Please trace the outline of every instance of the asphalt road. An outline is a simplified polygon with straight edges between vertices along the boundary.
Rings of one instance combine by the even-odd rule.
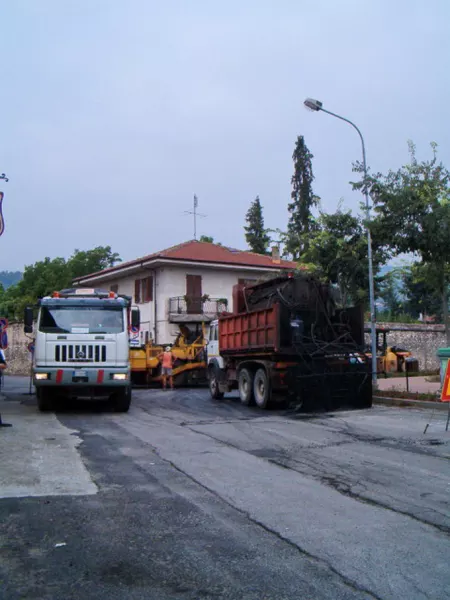
[[[10,600],[26,599],[242,599],[246,600],[321,599],[442,599],[450,597],[450,509],[450,433],[445,432],[446,413],[381,407],[366,411],[345,411],[308,415],[285,411],[264,412],[241,406],[235,398],[211,402],[207,390],[137,390],[129,414],[114,414],[102,405],[73,405],[50,415],[39,414],[22,378],[7,378],[0,413],[14,427],[0,430],[0,598]]]

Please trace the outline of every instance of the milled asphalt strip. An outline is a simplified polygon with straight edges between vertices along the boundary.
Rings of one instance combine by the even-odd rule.
[[[12,423],[12,427],[2,429],[0,436],[0,455],[1,459],[0,480],[0,498],[36,496],[76,495],[96,494],[98,490],[80,457],[77,448],[81,441],[76,432],[63,426],[53,413],[38,413],[34,406],[26,407],[16,403],[2,404],[2,419],[6,422]]]
[[[269,533],[276,536],[277,538],[286,543],[297,551],[303,556],[319,564],[324,566],[328,569],[335,575],[337,575],[342,582],[355,591],[363,593],[376,600],[383,600],[382,598],[372,593],[371,591],[360,586],[356,582],[349,579],[339,572],[329,563],[317,556],[310,554],[299,546],[286,537],[281,535],[277,530],[269,528],[267,525],[251,516],[249,512],[240,509],[225,500],[213,490],[207,487],[200,481],[196,479],[181,469],[175,463],[163,459],[157,449],[154,453],[169,464],[180,473],[188,478],[216,497],[225,502],[229,506]]]
[[[387,598],[446,598],[450,596],[450,580],[446,558],[450,552],[450,543],[446,536],[432,527],[400,514],[347,497],[323,484],[292,470],[288,470],[175,424],[170,424],[140,410],[139,416],[114,419],[117,424],[153,447],[162,458],[237,509],[247,514],[253,520],[297,547],[301,551],[326,563],[348,581],[358,581],[361,589],[370,590],[374,597]],[[387,574],[381,582],[369,567],[374,561],[378,566],[377,571]],[[416,540],[421,540],[419,553]],[[443,561],[436,561],[436,556],[441,556]]]
[[[391,511],[411,518],[421,523],[434,527],[439,531],[448,534],[450,533],[450,527],[434,523],[430,521],[424,520],[406,511],[402,511],[377,500],[359,493],[352,492],[352,485],[348,484],[341,484],[337,477],[327,476],[322,473],[317,469],[317,474],[309,473],[307,474],[301,471],[302,462],[288,456],[285,461],[275,458],[269,458],[264,460],[280,467],[312,478],[325,484],[334,489],[339,493],[365,503]],[[194,432],[203,435],[237,450],[244,451],[236,445],[228,441],[221,440],[208,433],[200,431],[194,428],[188,428]],[[333,446],[344,444],[344,442],[339,442]],[[351,443],[350,441],[345,443]]]

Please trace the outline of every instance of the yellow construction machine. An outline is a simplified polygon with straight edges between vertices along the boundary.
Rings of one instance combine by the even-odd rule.
[[[386,373],[405,372],[407,362],[409,372],[418,372],[419,368],[418,360],[413,357],[412,352],[395,346],[389,346],[387,339],[390,329],[386,328],[376,328],[376,335],[377,357],[377,371],[380,373]],[[371,357],[371,352],[369,347],[366,356]],[[366,329],[365,332],[370,334],[370,329]]]
[[[191,332],[185,325],[179,325],[180,331],[175,341],[171,346],[171,350],[175,358],[173,371],[174,383],[176,387],[199,381],[206,380],[205,348],[207,343],[205,327],[203,323],[200,334]],[[159,357],[164,351],[166,345],[156,345],[149,341],[144,346],[136,348],[130,348],[131,377],[134,384],[148,384],[161,381],[161,365]]]

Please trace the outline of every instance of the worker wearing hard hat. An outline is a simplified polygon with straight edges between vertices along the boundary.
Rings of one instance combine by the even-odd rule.
[[[167,383],[167,377],[169,380],[170,389],[174,389],[173,380],[173,364],[175,359],[170,346],[167,346],[164,352],[159,355],[158,357],[162,364],[162,387],[165,391]]]

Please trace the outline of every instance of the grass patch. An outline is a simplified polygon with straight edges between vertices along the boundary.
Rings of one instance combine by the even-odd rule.
[[[408,400],[428,401],[435,402],[440,402],[440,394],[434,393],[424,393],[403,391],[393,390],[376,390],[373,395],[381,397],[396,398]]]
[[[438,377],[435,381],[439,381],[439,369],[435,369],[431,370],[425,371],[427,370],[416,372],[409,372],[407,377],[420,377],[418,376],[427,377],[431,377],[435,376]],[[402,372],[395,372],[389,373],[379,372],[378,375],[381,378],[389,379],[390,378],[406,378],[406,373]]]

